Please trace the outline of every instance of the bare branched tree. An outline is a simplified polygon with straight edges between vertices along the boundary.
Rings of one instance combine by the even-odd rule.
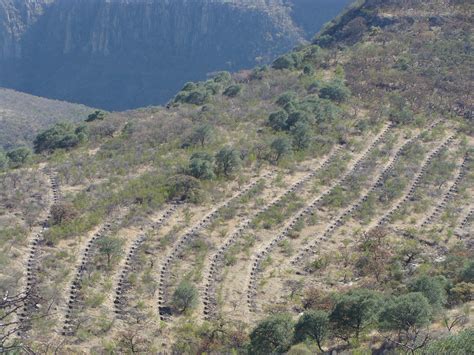
[[[34,353],[26,342],[22,340],[21,335],[25,333],[29,330],[32,321],[50,316],[50,314],[53,302],[51,302],[44,313],[35,316],[27,315],[23,309],[29,305],[38,303],[39,299],[36,293],[36,288],[33,286],[20,293],[10,296],[8,291],[0,300],[0,353],[6,353],[14,351],[21,351],[25,353]]]
[[[21,320],[20,316],[22,312],[22,309],[32,296],[32,292],[31,288],[26,291],[12,296],[10,296],[8,292],[0,299],[0,353],[16,350],[23,350],[28,352],[28,349],[25,349],[25,345],[18,339],[18,335],[25,331],[27,327],[27,324]]]

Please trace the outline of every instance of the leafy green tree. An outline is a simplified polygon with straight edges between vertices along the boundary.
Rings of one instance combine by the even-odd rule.
[[[200,144],[202,148],[204,145],[212,140],[214,133],[214,128],[209,124],[202,124],[195,128],[193,132],[190,137],[190,140],[192,144]]]
[[[324,99],[327,99],[341,103],[345,101],[350,97],[351,93],[349,89],[345,85],[341,80],[335,80],[325,85],[320,89],[319,96]]]
[[[274,315],[260,322],[253,330],[250,335],[250,340],[249,353],[258,355],[259,354],[265,355],[270,354],[281,354],[286,352],[291,346],[293,339],[293,329],[294,325],[290,315],[283,314]]]
[[[235,97],[241,92],[242,88],[240,85],[232,85],[228,87],[227,87],[223,93],[226,96],[231,97]]]
[[[379,325],[382,330],[396,331],[400,340],[403,335],[410,338],[411,334],[415,334],[419,328],[429,324],[432,310],[428,301],[422,293],[414,292],[415,293],[410,293],[394,298],[384,303],[383,309],[379,315]]]
[[[286,136],[281,136],[283,137],[278,137],[273,140],[270,146],[272,153],[273,159],[277,164],[281,158],[291,152],[291,144]]]
[[[173,294],[172,299],[172,303],[175,308],[180,312],[185,312],[196,307],[198,300],[198,292],[195,286],[186,280],[182,280],[177,287]]]
[[[195,178],[207,180],[212,179],[215,177],[213,169],[213,165],[214,161],[213,157],[206,153],[196,153],[191,156],[189,165],[188,169],[188,173]]]
[[[306,311],[299,319],[295,327],[295,342],[303,342],[308,339],[314,340],[317,344],[320,350],[323,351],[322,346],[329,333],[330,326],[329,321],[329,315],[325,312],[320,310]]]
[[[419,277],[410,283],[408,287],[411,292],[421,292],[427,299],[431,305],[435,310],[439,310],[443,307],[447,300],[447,295],[445,287],[445,281],[437,277],[431,277],[424,275]]]
[[[310,126],[303,122],[298,122],[295,126],[291,128],[291,131],[293,147],[297,150],[303,150],[308,148],[311,142],[311,131]]]
[[[107,236],[104,237],[99,239],[97,243],[99,252],[107,257],[107,267],[110,268],[110,265],[113,258],[119,256],[122,252],[122,243],[119,239]]]
[[[104,120],[106,115],[103,111],[97,110],[92,113],[88,115],[87,119],[84,121],[88,122],[92,122],[98,120]]]
[[[217,153],[215,157],[216,169],[218,174],[223,174],[226,176],[228,176],[234,172],[239,168],[240,164],[240,159],[239,152],[235,149],[229,146],[226,146]]]
[[[288,118],[288,114],[284,111],[280,111],[269,114],[269,117],[268,122],[269,120],[269,125],[276,131],[280,131],[288,129],[287,128],[287,124],[286,122]]]
[[[362,332],[371,327],[376,323],[381,301],[380,295],[373,291],[362,289],[356,289],[339,297],[330,315],[330,320],[333,326],[336,335],[340,338],[347,341],[354,335],[357,340]]]
[[[10,163],[13,167],[17,167],[22,165],[26,163],[29,159],[31,156],[31,152],[29,148],[25,147],[20,147],[13,150],[9,151],[6,155],[10,162]]]

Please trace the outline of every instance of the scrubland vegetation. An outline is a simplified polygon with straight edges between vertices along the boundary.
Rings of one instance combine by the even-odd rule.
[[[0,345],[40,352],[95,353],[274,353],[309,354],[333,351],[427,354],[442,353],[465,354],[473,353],[473,199],[474,193],[472,110],[468,98],[470,83],[462,76],[469,70],[468,30],[472,5],[464,1],[362,1],[332,23],[311,43],[277,59],[273,65],[235,74],[219,73],[204,82],[186,84],[166,108],[154,107],[117,114],[92,114],[79,125],[58,125],[37,135],[34,153],[10,155],[1,167],[1,257],[2,270],[0,291],[34,297],[33,306],[4,318],[20,322],[1,327],[2,336],[18,325],[20,336],[8,335]],[[53,181],[51,190],[46,172],[57,178],[60,197]],[[1,306],[8,313],[10,303]]]

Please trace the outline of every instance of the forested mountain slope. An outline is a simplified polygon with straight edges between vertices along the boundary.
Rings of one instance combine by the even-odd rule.
[[[151,0],[75,0],[1,0],[0,5],[0,85],[40,96],[81,103],[95,107],[118,110],[165,103],[187,80],[204,80],[207,74],[220,70],[236,70],[270,62],[276,56],[309,38],[347,4],[349,0],[258,0],[227,1],[223,0]],[[312,14],[310,23],[307,14]]]
[[[1,292],[7,295],[1,305],[11,323],[0,328],[5,337],[2,347],[25,348],[38,352],[83,353],[185,353],[312,354],[327,351],[346,353],[472,353],[473,325],[474,171],[471,87],[472,45],[472,5],[470,1],[366,0],[338,17],[314,41],[278,58],[271,66],[235,73],[221,72],[206,81],[186,83],[167,107],[150,107],[128,112],[99,115],[78,126],[57,126],[36,136],[34,154],[11,153],[0,177]]]

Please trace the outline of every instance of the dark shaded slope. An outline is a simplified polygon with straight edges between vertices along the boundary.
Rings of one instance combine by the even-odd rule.
[[[327,1],[292,0],[285,5],[279,1],[247,1],[229,2],[205,0],[194,1],[174,0],[134,1],[74,0],[23,0],[19,2],[0,0],[0,85],[36,95],[83,103],[87,105],[117,110],[165,103],[188,80],[203,80],[209,72],[221,70],[237,70],[269,62],[276,56],[288,50],[305,39],[303,31],[297,26],[301,23],[308,39],[325,22],[335,15],[347,0]]]

